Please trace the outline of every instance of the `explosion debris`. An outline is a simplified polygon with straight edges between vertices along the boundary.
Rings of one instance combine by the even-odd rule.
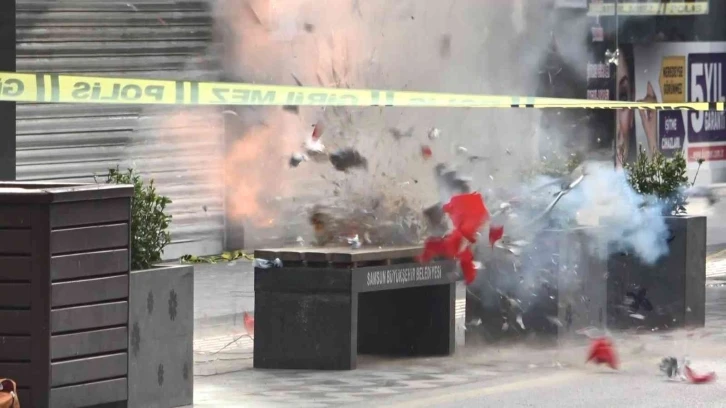
[[[254,261],[254,267],[257,268],[265,269],[276,268],[282,268],[283,264],[281,260],[277,258],[273,260],[272,261],[260,258],[256,258]]]
[[[345,172],[352,168],[358,168],[367,169],[368,165],[367,159],[361,155],[358,151],[350,148],[345,148],[330,154],[329,159],[337,171]]]
[[[391,128],[390,127],[389,132],[396,140],[400,140],[404,138],[409,138],[413,136],[414,127],[411,127],[404,132],[399,129],[395,128]]]
[[[598,365],[603,364],[607,365],[611,368],[617,370],[618,368],[618,362],[613,345],[609,339],[605,338],[598,338],[593,340],[587,359],[587,363],[591,361]]]
[[[428,133],[428,137],[430,140],[434,140],[439,138],[441,133],[441,131],[437,128],[431,128]]]
[[[441,37],[440,44],[440,54],[442,58],[447,58],[450,56],[451,48],[451,36],[450,34],[446,34]]]
[[[298,86],[302,87],[304,86],[303,84],[294,73],[292,73],[290,74],[295,82]]]
[[[422,145],[421,150],[421,154],[424,159],[428,159],[432,157],[432,149],[427,145]]]
[[[282,107],[283,110],[289,113],[296,114],[294,115],[299,115],[299,106],[295,105],[286,105]]]
[[[302,162],[306,160],[306,157],[302,154],[298,153],[294,153],[290,158],[289,162],[289,166],[294,168],[297,167]]]

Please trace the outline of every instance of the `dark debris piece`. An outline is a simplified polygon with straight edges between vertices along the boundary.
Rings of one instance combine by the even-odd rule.
[[[396,128],[391,128],[389,129],[389,133],[397,140],[399,140],[403,138],[408,138],[413,136],[414,127],[410,127],[409,129],[404,132]]]
[[[427,221],[428,227],[433,235],[441,235],[445,234],[448,229],[447,219],[442,206],[440,202],[434,205],[423,210],[423,214],[426,221]]]
[[[293,168],[298,167],[301,162],[304,161],[304,156],[296,153],[291,156],[289,160],[289,166]]]
[[[448,169],[444,164],[438,164],[436,167],[437,180],[440,185],[448,190],[450,190],[453,195],[462,194],[467,194],[471,192],[471,188],[467,180],[461,177],[456,171]]]
[[[367,159],[354,149],[346,148],[347,149],[342,149],[330,154],[329,159],[337,171],[346,171],[352,168],[360,168],[367,169]]]
[[[670,378],[673,378],[679,375],[679,371],[678,362],[675,357],[667,357],[662,359],[660,366],[660,370]]]
[[[304,86],[303,84],[298,78],[295,74],[291,73],[291,75],[293,79],[298,86],[302,87]]]
[[[653,307],[650,301],[646,298],[647,290],[644,288],[636,288],[635,290],[627,292],[626,296],[630,301],[630,308],[633,313],[637,312],[642,309],[649,312],[653,310]]]
[[[450,34],[446,34],[441,37],[440,49],[440,53],[441,57],[446,58],[450,57],[451,47],[451,36]]]
[[[299,113],[299,106],[295,105],[286,105],[282,107],[283,110],[290,113],[298,115]]]
[[[303,27],[306,32],[310,33],[314,32],[315,28],[315,26],[314,25],[309,23],[305,23]]]

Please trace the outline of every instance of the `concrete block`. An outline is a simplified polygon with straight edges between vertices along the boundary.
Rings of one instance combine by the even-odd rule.
[[[669,329],[687,326],[694,327],[702,327],[705,323],[705,280],[706,236],[706,216],[671,216],[665,219],[670,232],[668,239],[669,253],[652,265],[643,264],[634,254],[621,253],[613,255],[608,262],[608,323],[611,327],[623,329],[638,327],[653,329]],[[639,291],[643,294],[636,299],[638,307],[629,307],[634,298],[627,294]]]
[[[193,401],[193,351],[194,309],[194,271],[192,265],[163,265],[148,270],[131,272],[130,285],[129,318],[129,339],[128,388],[129,407],[167,408],[191,405]]]

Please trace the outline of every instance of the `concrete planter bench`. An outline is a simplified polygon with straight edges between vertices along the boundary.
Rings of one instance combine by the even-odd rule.
[[[113,185],[83,185],[36,183],[0,183],[0,322],[0,374],[17,381],[22,407],[47,408],[83,407],[105,404],[109,406],[127,406],[127,373],[130,241],[130,205],[133,187]]]
[[[668,216],[666,221],[670,234],[668,241],[669,253],[653,265],[645,265],[634,255],[621,253],[612,256],[608,264],[608,323],[610,327],[619,329],[640,328],[661,330],[683,327],[702,327],[705,323],[705,300],[706,216]],[[635,299],[627,293],[642,292]],[[635,307],[628,307],[628,303],[636,302]]]
[[[405,355],[452,355],[456,348],[456,286],[455,263],[450,261],[419,264],[413,259],[423,251],[420,247],[352,250],[345,248],[255,250],[255,258],[273,260],[278,257],[284,263],[282,268],[255,269],[255,323],[254,368],[295,369],[347,370],[356,369],[358,353]]]

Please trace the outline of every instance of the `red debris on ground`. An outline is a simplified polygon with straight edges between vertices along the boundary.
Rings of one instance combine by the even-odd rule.
[[[713,381],[717,378],[715,372],[708,372],[710,373],[700,375],[695,373],[689,366],[685,366],[684,371],[687,378],[691,383],[698,384],[708,383]]]
[[[490,226],[489,235],[489,243],[493,248],[494,244],[502,238],[504,233],[504,227],[502,226]]]
[[[243,312],[243,319],[245,328],[248,335],[253,339],[254,339],[254,317],[247,312]]]
[[[616,370],[618,369],[618,362],[616,354],[612,344],[608,338],[598,338],[593,341],[588,355],[587,362],[593,361],[596,364],[605,364]]]
[[[443,209],[450,217],[454,225],[454,231],[442,237],[429,237],[424,244],[424,250],[419,260],[425,263],[436,257],[441,256],[446,258],[459,260],[466,284],[472,283],[476,277],[476,270],[473,253],[469,245],[475,243],[478,230],[489,220],[489,214],[480,193],[473,193],[453,196]],[[461,249],[465,243],[466,247]]]
[[[432,150],[429,146],[425,145],[422,145],[421,150],[421,154],[424,159],[428,159],[432,157]]]

